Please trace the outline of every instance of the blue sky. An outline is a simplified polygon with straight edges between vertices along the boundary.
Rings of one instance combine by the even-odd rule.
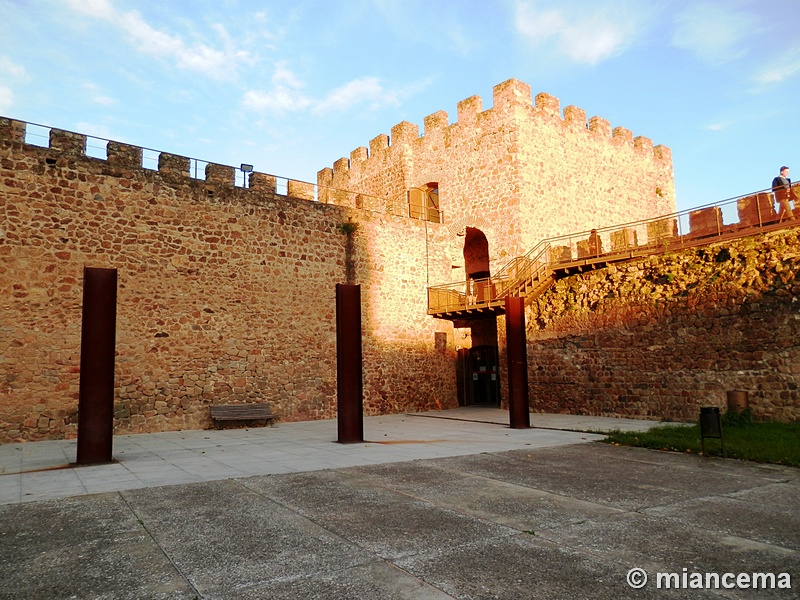
[[[425,116],[442,109],[455,121],[457,102],[472,95],[482,96],[484,109],[492,106],[492,86],[513,77],[560,99],[562,109],[571,104],[672,149],[679,210],[766,188],[783,163],[800,179],[800,3],[796,0],[358,0],[159,0],[0,0],[0,111],[2,115],[229,165],[252,163],[256,170],[315,183],[316,172],[405,119],[421,126]]]

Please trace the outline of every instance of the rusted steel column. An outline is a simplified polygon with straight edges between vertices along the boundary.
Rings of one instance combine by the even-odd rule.
[[[363,403],[361,317],[361,306],[360,285],[336,284],[337,367],[338,443],[355,443],[364,441],[363,426]]]
[[[79,414],[77,448],[77,464],[112,462],[113,411],[117,286],[117,269],[84,267],[84,276],[79,393]]]
[[[524,306],[524,299],[519,297],[506,297],[505,306],[507,345],[509,408],[510,427],[517,429],[530,428],[528,376]]]

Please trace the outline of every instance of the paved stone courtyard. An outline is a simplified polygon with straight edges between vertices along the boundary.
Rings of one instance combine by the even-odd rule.
[[[148,487],[0,506],[0,599],[112,598],[201,598],[205,599],[308,598],[487,598],[797,598],[800,581],[800,469],[604,445],[588,435],[579,443],[534,446],[530,440],[549,432],[533,428],[514,440],[518,448],[443,456]],[[657,573],[684,573],[789,573],[792,589],[657,589]],[[464,426],[466,439],[475,426],[503,437],[512,430],[489,423],[450,423],[424,418],[443,427]],[[413,440],[409,431],[405,443],[379,445],[384,450],[409,448],[441,450],[434,441]],[[645,570],[650,580],[641,590],[628,586],[627,577],[633,567]]]

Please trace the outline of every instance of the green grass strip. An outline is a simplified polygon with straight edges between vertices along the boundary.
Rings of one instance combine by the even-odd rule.
[[[800,467],[800,423],[752,422],[746,414],[723,417],[722,430],[725,452],[728,458]],[[627,432],[611,431],[603,441],[611,444],[641,447],[669,451],[701,454],[701,440],[699,424],[691,426],[680,425],[654,427],[645,432]],[[705,444],[706,454],[710,456],[722,456],[720,439],[706,437]]]

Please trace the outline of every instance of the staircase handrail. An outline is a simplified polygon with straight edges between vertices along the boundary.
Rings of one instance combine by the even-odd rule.
[[[494,275],[484,279],[449,283],[429,287],[429,310],[431,310],[431,292],[458,294],[465,300],[464,307],[497,302],[514,290],[521,288],[535,277],[541,277],[562,264],[658,245],[672,248],[671,244],[708,237],[717,237],[733,229],[758,228],[778,221],[771,189],[767,188],[701,206],[654,217],[544,239],[523,255],[512,258]],[[723,216],[723,209],[736,203],[739,222],[725,224]],[[486,290],[479,302],[470,302],[470,286]],[[642,245],[638,240],[638,232],[646,233],[647,241]],[[610,250],[603,251],[602,243],[609,240]],[[616,234],[623,241],[616,243],[612,234]],[[577,256],[573,256],[573,246],[577,247]]]

